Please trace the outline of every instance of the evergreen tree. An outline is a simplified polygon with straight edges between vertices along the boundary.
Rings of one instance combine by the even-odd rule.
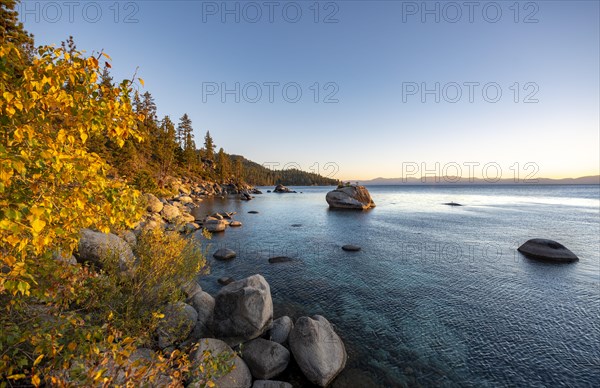
[[[175,126],[169,116],[165,116],[161,122],[159,129],[159,134],[156,142],[155,151],[156,160],[157,160],[159,168],[159,173],[158,182],[159,186],[162,186],[166,177],[172,172],[176,159],[176,150],[178,146],[175,139],[176,133]]]
[[[214,161],[215,147],[214,143],[209,131],[207,131],[207,132],[204,139],[204,153],[203,157],[208,160],[213,161]]]
[[[244,169],[243,167],[241,158],[238,158],[235,163],[235,168],[234,168],[236,180],[239,184],[240,183],[244,182]]]
[[[186,112],[181,118],[177,130],[180,137],[182,151],[182,158],[181,162],[185,166],[189,172],[193,168],[196,163],[197,159],[196,148],[193,135],[193,129],[191,120]]]
[[[0,44],[11,43],[18,47],[26,56],[29,61],[32,57],[34,44],[33,35],[29,33],[25,30],[23,25],[18,18],[18,13],[15,9],[18,2],[17,0],[0,0]]]
[[[231,171],[230,160],[228,155],[224,152],[223,148],[220,148],[217,157],[217,171],[219,179],[222,183],[226,183],[230,175]]]

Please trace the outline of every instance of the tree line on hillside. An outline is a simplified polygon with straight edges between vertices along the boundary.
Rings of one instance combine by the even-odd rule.
[[[157,115],[157,106],[151,93],[147,91],[143,94],[133,96],[133,106],[136,114],[143,118],[140,130],[146,141],[140,143],[134,139],[127,139],[123,147],[119,147],[109,138],[101,134],[95,136],[88,141],[88,150],[97,153],[113,167],[113,174],[126,179],[142,190],[151,190],[164,187],[169,176],[184,176],[194,179],[203,179],[225,184],[278,185],[336,185],[338,181],[333,179],[295,169],[283,170],[271,170],[259,164],[250,161],[241,156],[226,154],[223,148],[217,149],[209,130],[205,133],[203,146],[199,148],[196,143],[192,121],[186,112],[176,123],[167,115],[159,119]],[[108,88],[114,87],[108,63],[106,63],[99,83]],[[71,36],[63,46],[74,52],[76,48]]]

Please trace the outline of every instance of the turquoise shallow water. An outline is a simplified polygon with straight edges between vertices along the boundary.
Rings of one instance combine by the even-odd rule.
[[[217,262],[210,257],[211,274],[200,279],[201,286],[214,296],[220,287],[215,280],[224,275],[239,279],[258,272],[270,283],[277,316],[325,315],[333,324],[345,342],[349,357],[345,372],[336,382],[342,386],[571,386],[597,386],[600,381],[600,192],[599,186],[380,186],[368,187],[378,207],[365,212],[329,211],[324,195],[332,188],[296,187],[298,194],[263,193],[251,201],[213,199],[203,202],[206,212],[237,211],[236,219],[243,222],[242,228],[231,228],[210,240],[209,255],[219,247],[230,247],[239,253],[232,262]],[[554,265],[527,260],[515,250],[520,244],[533,237],[551,238],[564,244],[582,259],[571,265]],[[295,258],[292,263],[269,264],[267,258],[283,254]],[[285,376],[299,386],[308,384],[293,369]],[[358,253],[343,252],[340,246],[352,243],[364,248]],[[462,203],[465,207],[450,207],[441,204],[452,201]],[[260,214],[247,214],[252,209]]]

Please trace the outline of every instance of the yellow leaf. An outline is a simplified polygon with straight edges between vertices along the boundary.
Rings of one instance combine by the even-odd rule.
[[[44,356],[42,353],[41,355],[37,357],[33,364],[33,366],[36,366],[40,363]]]
[[[77,345],[75,342],[71,342],[71,344],[70,342],[67,348],[69,349],[67,350],[74,351],[76,349]]]
[[[103,52],[102,55],[108,59],[111,60],[113,59],[107,54]]]
[[[139,81],[142,86],[145,86],[145,83],[143,79],[142,78],[138,78]]]
[[[206,384],[206,386],[211,388],[215,387],[215,383],[213,381],[209,380]]]
[[[37,374],[32,377],[31,381],[34,386],[37,387],[40,385],[41,381],[38,375]]]
[[[34,232],[37,233],[41,232],[46,225],[46,222],[42,220],[36,219],[31,222],[31,226]]]

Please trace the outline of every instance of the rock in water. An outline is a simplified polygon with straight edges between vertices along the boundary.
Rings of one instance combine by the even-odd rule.
[[[322,316],[316,315],[312,319],[308,317],[302,317],[297,320],[293,329],[290,334],[289,341],[291,351],[300,368],[306,377],[313,383],[323,387],[327,386],[342,371],[346,364],[347,356],[343,342],[333,329],[330,323]]]
[[[241,358],[237,355],[232,358],[234,369],[227,374],[218,378],[214,382],[216,387],[237,388],[250,388],[252,385],[252,376],[247,366]],[[198,341],[199,347],[192,356],[192,360],[197,371],[199,365],[204,362],[204,351],[210,352],[210,358],[214,359],[221,355],[225,355],[234,354],[233,350],[224,342],[217,339],[205,338]],[[194,382],[186,386],[195,388],[201,385]]]
[[[76,256],[80,262],[90,262],[101,267],[104,261],[117,260],[120,271],[126,271],[130,269],[134,266],[136,260],[129,244],[119,237],[111,233],[107,234],[93,231],[89,229],[83,229],[80,235],[80,239]]]
[[[262,275],[254,275],[249,277],[229,284],[223,287],[215,297],[214,330],[217,337],[222,338],[231,344],[235,344],[259,337],[271,327],[273,318],[273,304],[269,285]]]
[[[280,263],[290,262],[294,260],[293,259],[289,257],[285,256],[275,256],[277,257],[272,257],[268,259],[269,263],[273,264]]]
[[[579,259],[576,255],[564,246],[556,241],[545,239],[535,238],[537,239],[530,239],[518,248],[518,251],[527,256],[536,259],[548,261],[552,262],[565,263],[578,261]]]
[[[456,207],[460,207],[464,205],[458,203],[452,202],[447,202],[449,203],[444,203],[444,205]]]
[[[242,350],[242,357],[250,370],[253,377],[259,379],[269,379],[278,375],[286,369],[290,360],[290,354],[288,350],[280,344],[262,338],[258,338],[244,344]]]
[[[350,245],[346,245],[342,246],[342,248],[345,252],[346,251],[356,252],[361,250],[361,247],[356,245],[348,244]]]
[[[331,208],[354,209],[365,210],[376,206],[368,191],[364,186],[355,186],[348,186],[336,189],[326,194],[326,200]]]
[[[226,248],[221,248],[216,251],[213,255],[213,257],[219,260],[228,260],[232,259],[236,257],[236,252],[230,249]]]
[[[280,184],[278,185],[277,185],[273,191],[273,192],[278,193],[296,193],[296,191],[294,191]]]
[[[235,281],[233,278],[229,277],[222,277],[218,279],[218,283],[222,285],[227,285]]]
[[[222,219],[221,220],[215,219],[206,219],[203,224],[203,227],[211,233],[222,232],[225,230],[228,225],[228,222]]]

